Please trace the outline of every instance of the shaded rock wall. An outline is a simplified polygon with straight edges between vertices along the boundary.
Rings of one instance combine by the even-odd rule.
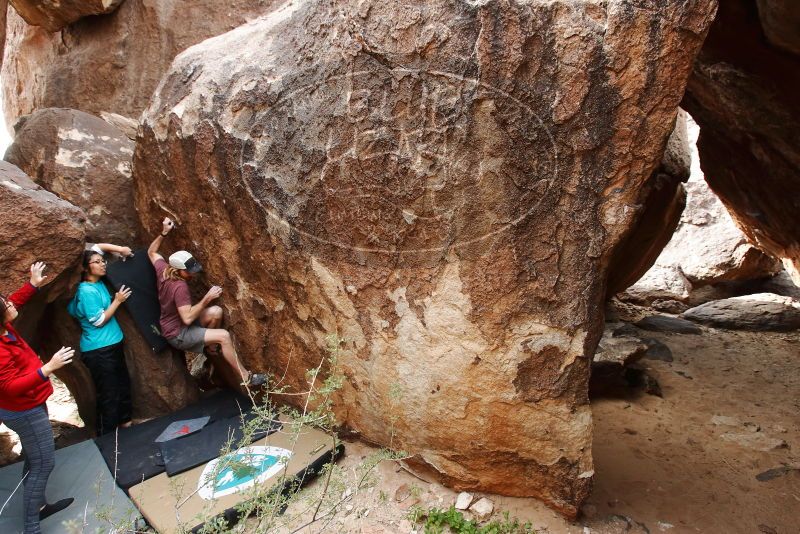
[[[787,269],[792,272],[796,283],[800,285],[800,236],[796,222],[800,198],[800,130],[796,126],[800,118],[800,56],[770,43],[769,36],[776,35],[775,28],[768,24],[768,35],[762,29],[760,14],[771,19],[776,9],[797,14],[797,2],[782,1],[756,2],[748,0],[733,0],[720,3],[719,12],[693,70],[683,105],[701,126],[698,144],[701,164],[708,184],[720,198],[750,241],[775,257],[784,258]],[[772,6],[773,11],[758,11],[766,5]],[[781,17],[779,21],[788,22],[792,17]]]
[[[179,221],[163,251],[186,247],[206,265],[207,281],[225,287],[222,301],[244,362],[255,369],[271,369],[297,390],[305,389],[305,371],[322,362],[329,333],[343,339],[341,362],[346,382],[336,407],[341,421],[369,439],[413,452],[417,465],[456,487],[538,497],[572,517],[592,487],[591,416],[587,400],[589,360],[602,333],[602,304],[611,253],[638,217],[641,190],[661,159],[692,62],[714,13],[714,2],[485,2],[478,4],[439,2],[286,2],[268,17],[191,48],[178,57],[143,115],[134,160],[135,201],[144,227],[155,233],[165,213]]]
[[[57,33],[48,33],[44,28],[28,25],[12,8],[8,12],[8,44],[2,74],[4,111],[9,131],[18,118],[35,110],[51,107],[72,108],[95,114],[106,111],[136,118],[145,107],[159,80],[177,54],[191,45],[229,30],[268,11],[274,0],[234,0],[223,3],[206,0],[126,0],[111,14],[80,19]]]
[[[80,111],[60,108],[47,108],[22,118],[16,126],[14,142],[6,151],[5,159],[18,166],[44,188],[84,210],[88,214],[87,239],[92,242],[109,242],[132,246],[135,240],[137,220],[133,204],[131,164],[134,144],[124,133],[102,119]]]

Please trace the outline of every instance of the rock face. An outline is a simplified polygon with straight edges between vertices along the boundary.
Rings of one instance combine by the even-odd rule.
[[[770,276],[781,270],[781,264],[751,244],[729,215],[728,211],[708,186],[699,165],[696,144],[698,129],[692,118],[688,117],[688,145],[691,150],[691,174],[685,186],[687,194],[686,205],[675,231],[649,271],[622,294],[623,299],[649,303],[656,299],[670,298],[685,302],[693,289],[726,281],[746,281]]]
[[[693,321],[719,328],[764,331],[788,331],[800,329],[800,302],[791,298],[769,293],[759,293],[709,302],[688,310],[681,315]]]
[[[84,210],[88,213],[87,239],[92,242],[109,242],[133,246],[137,221],[133,203],[131,166],[134,144],[125,134],[102,119],[80,111],[55,108],[38,111],[20,120],[16,127],[14,142],[7,150],[5,159],[19,167],[43,187]]]
[[[18,118],[39,109],[54,107],[72,108],[95,114],[105,111],[137,118],[145,107],[159,80],[177,54],[189,46],[234,28],[268,11],[277,0],[233,0],[225,2],[222,10],[219,2],[210,0],[126,0],[113,13],[100,17],[83,18],[66,27],[59,33],[51,34],[41,27],[27,25],[13,9],[8,12],[8,45],[2,74],[5,120],[10,129]]]
[[[85,16],[110,13],[116,9],[124,0],[9,0],[17,12],[28,24],[42,27],[51,32],[55,32]]]
[[[789,0],[757,0],[759,18],[764,32],[771,44],[797,55],[800,55],[800,33],[798,29],[800,25],[800,5],[796,2]]]
[[[755,3],[749,0],[733,0],[720,3],[719,12],[694,68],[683,104],[702,128],[698,144],[701,163],[708,183],[752,242],[775,257],[783,258],[796,283],[800,286],[800,231],[796,222],[800,195],[800,130],[796,126],[800,120],[800,55],[770,44],[770,39],[782,46],[785,40],[775,41],[777,35],[784,35],[783,28],[790,27],[795,44],[797,37],[797,3],[784,0],[772,0]]]
[[[3,214],[3,223],[0,227],[0,268],[4,273],[0,289],[6,295],[15,290],[30,278],[30,264],[43,260],[47,265],[48,284],[21,309],[15,326],[24,338],[41,357],[46,362],[59,347],[43,347],[39,342],[38,329],[43,317],[47,317],[47,303],[55,300],[66,292],[76,279],[76,270],[84,247],[85,235],[85,215],[83,211],[40,187],[19,169],[10,163],[0,160],[0,210]],[[93,390],[88,370],[80,364],[66,366],[56,373],[73,393],[77,393],[76,398],[81,414],[91,415],[93,408]]]
[[[713,2],[667,1],[642,9],[626,2],[406,2],[287,2],[269,16],[191,48],[177,58],[142,117],[134,160],[137,209],[145,227],[156,231],[164,214],[177,215],[179,227],[163,250],[185,247],[197,253],[209,279],[225,288],[223,302],[244,363],[256,369],[271,368],[299,391],[307,388],[305,372],[323,362],[328,335],[339,337],[339,364],[346,380],[335,405],[340,421],[374,442],[391,443],[414,454],[413,467],[454,487],[539,497],[566,515],[573,517],[592,486],[591,415],[587,400],[589,361],[603,330],[602,305],[611,253],[639,215],[641,190],[661,160],[694,55],[716,10]]]
[[[691,150],[688,137],[685,112],[681,111],[676,118],[675,127],[669,139],[662,163],[642,190],[643,212],[634,229],[620,245],[610,267],[607,294],[612,296],[629,287],[639,280],[653,265],[670,239],[679,223],[686,204],[686,192],[682,183],[689,179],[691,166]]]
[[[47,291],[42,291],[51,301],[66,289],[73,278],[72,271],[77,264],[84,247],[86,216],[83,211],[66,201],[59,198],[36,184],[21,170],[8,162],[0,161],[0,210],[3,214],[3,223],[0,227],[0,242],[3,248],[0,258],[0,269],[4,274],[0,283],[0,289],[5,295],[15,290],[30,277],[30,265],[39,260],[48,264],[45,272],[48,276]]]

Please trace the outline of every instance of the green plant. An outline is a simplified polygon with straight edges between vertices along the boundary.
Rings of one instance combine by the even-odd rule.
[[[530,523],[521,523],[516,518],[510,519],[508,513],[504,511],[502,520],[494,520],[483,525],[473,520],[467,520],[462,513],[451,506],[448,510],[443,510],[436,508],[425,510],[412,507],[407,518],[414,523],[422,523],[425,534],[442,534],[446,532],[457,534],[534,534],[535,532]]]

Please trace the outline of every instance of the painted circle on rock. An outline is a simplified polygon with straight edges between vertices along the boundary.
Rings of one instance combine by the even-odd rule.
[[[422,254],[431,255],[484,242],[522,223],[536,211],[558,173],[558,155],[553,135],[531,107],[512,95],[471,78],[450,73],[399,68],[377,68],[330,76],[320,82],[292,88],[292,79],[309,79],[301,76],[272,80],[258,98],[263,102],[247,119],[248,136],[255,141],[242,154],[243,181],[268,217],[301,239],[304,246],[370,254]],[[258,91],[258,83],[247,88]]]
[[[245,447],[209,462],[202,471],[198,483],[198,495],[205,500],[212,500],[246,490],[256,484],[262,483],[281,471],[292,455],[291,451],[283,448],[270,446],[251,446]]]

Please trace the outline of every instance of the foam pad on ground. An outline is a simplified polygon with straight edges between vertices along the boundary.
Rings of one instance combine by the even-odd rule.
[[[120,428],[116,431],[98,437],[95,441],[110,470],[115,473],[118,485],[125,489],[164,472],[165,468],[159,447],[155,440],[172,422],[206,416],[211,416],[211,422],[236,416],[250,409],[252,405],[248,398],[230,390],[220,390],[212,395],[173,413],[127,428]]]
[[[116,291],[123,285],[132,289],[132,293],[124,305],[136,324],[138,330],[155,352],[159,352],[167,348],[168,344],[160,333],[160,308],[157,290],[155,270],[147,255],[147,250],[135,250],[133,257],[129,258],[124,261],[120,260],[108,264],[106,278]]]
[[[334,451],[333,437],[318,430],[306,427],[294,430],[290,419],[281,416],[283,428],[231,454],[234,465],[226,468],[227,457],[216,459],[173,477],[161,474],[130,489],[130,496],[150,525],[163,534],[179,532],[183,529],[199,530],[208,519],[223,514],[231,523],[237,519],[236,505],[249,499],[249,489],[257,485],[259,490],[280,491],[295,483],[302,485],[310,481],[321,471],[322,467],[342,454],[344,449],[340,443]],[[222,469],[216,466],[222,461]]]
[[[219,456],[220,452],[227,443],[240,443],[244,435],[243,425],[252,420],[257,416],[253,412],[244,414],[244,418],[238,415],[209,424],[194,434],[161,443],[159,445],[167,475],[173,476],[205,463]],[[270,428],[260,429],[251,436],[254,441],[282,428],[280,422],[272,421]]]
[[[135,522],[141,517],[138,511],[122,490],[115,485],[111,474],[93,441],[89,440],[55,451],[55,466],[49,478],[46,491],[49,502],[53,503],[62,498],[72,497],[76,500],[69,506],[40,522],[43,534],[60,534],[71,531],[66,525],[77,525],[76,532],[110,532],[116,527],[124,527],[120,531],[133,530]],[[24,520],[23,505],[23,488],[21,484],[0,516],[0,532],[7,534],[22,532]],[[23,462],[0,468],[0,506],[6,500],[21,480]]]

